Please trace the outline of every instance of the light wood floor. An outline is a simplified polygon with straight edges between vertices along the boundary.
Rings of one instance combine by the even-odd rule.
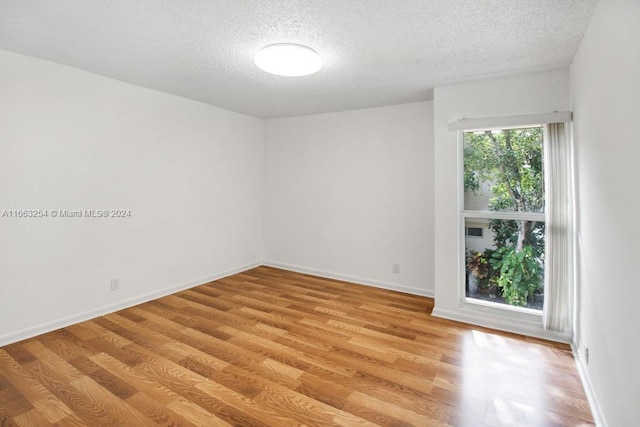
[[[262,267],[148,303],[0,348],[0,425],[131,426],[163,425],[186,426],[196,425],[279,426],[301,425],[474,426],[518,425],[522,426],[591,425],[593,421],[569,347],[471,327],[430,317],[431,299]]]

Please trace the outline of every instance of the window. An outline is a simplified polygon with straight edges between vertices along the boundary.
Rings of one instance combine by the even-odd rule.
[[[465,227],[465,232],[466,236],[475,237],[483,237],[483,228],[481,227]]]
[[[539,126],[513,129],[492,129],[462,133],[464,198],[462,212],[462,225],[465,230],[464,242],[465,272],[465,301],[487,303],[498,306],[542,310],[544,302],[545,232],[545,192],[543,150],[543,128]]]

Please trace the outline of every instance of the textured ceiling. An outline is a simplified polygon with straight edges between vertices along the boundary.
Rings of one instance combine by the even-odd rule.
[[[138,85],[182,96],[258,117],[270,118],[393,104],[430,99],[433,87],[454,81],[512,73],[562,68],[569,65],[581,39],[597,0],[175,0],[0,0],[0,48],[68,65]],[[270,75],[254,67],[253,56],[262,46],[279,42],[292,42],[310,46],[322,56],[324,64],[320,72],[310,76],[289,78]]]

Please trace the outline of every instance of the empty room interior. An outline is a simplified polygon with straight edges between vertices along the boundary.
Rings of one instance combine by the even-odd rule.
[[[637,344],[640,313],[635,276],[640,231],[628,219],[640,210],[635,167],[640,148],[633,124],[640,116],[640,0],[401,0],[303,0],[86,1],[0,0],[0,425],[37,426],[163,425],[306,426],[634,426],[640,419],[640,369]]]

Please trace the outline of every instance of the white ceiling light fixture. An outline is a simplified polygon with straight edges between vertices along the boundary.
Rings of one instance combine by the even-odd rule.
[[[255,63],[261,69],[272,74],[283,76],[303,76],[315,73],[322,67],[322,61],[319,55],[312,49],[303,45],[287,43],[280,43],[266,46],[259,51],[255,56]]]

